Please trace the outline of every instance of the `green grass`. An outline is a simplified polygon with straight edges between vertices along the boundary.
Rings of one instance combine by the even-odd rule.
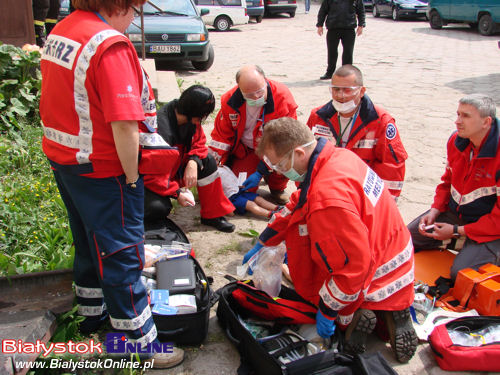
[[[42,131],[39,124],[39,120],[36,116],[29,122],[25,120],[19,121],[21,132],[0,132],[0,272],[2,276],[72,267],[74,251],[65,208],[59,194],[49,165],[41,149]]]

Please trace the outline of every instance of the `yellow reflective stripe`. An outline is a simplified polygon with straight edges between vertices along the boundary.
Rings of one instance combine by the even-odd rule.
[[[46,23],[51,23],[55,24],[57,23],[57,19],[53,19],[47,18],[45,20]]]
[[[42,21],[34,20],[35,27],[36,26],[43,26],[45,25],[44,21]]]

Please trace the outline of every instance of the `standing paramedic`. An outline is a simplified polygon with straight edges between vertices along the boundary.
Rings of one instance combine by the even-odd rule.
[[[332,78],[330,89],[332,100],[320,107],[313,109],[307,122],[316,137],[325,137],[331,140],[336,146],[349,149],[355,153],[364,161],[383,179],[391,194],[396,198],[400,195],[403,185],[405,174],[405,161],[408,156],[402,143],[393,117],[381,107],[375,105],[365,93],[366,89],[363,85],[363,77],[361,72],[357,67],[350,65],[344,65],[336,70]]]
[[[74,278],[79,314],[86,318],[79,327],[83,333],[94,332],[109,317],[112,327],[126,336],[128,340],[141,345],[144,351],[147,344],[158,343],[157,330],[152,317],[146,289],[140,278],[145,259],[143,237],[144,183],[139,174],[144,161],[156,157],[154,146],[159,146],[158,152],[163,152],[164,141],[156,133],[156,117],[154,96],[141,67],[133,46],[123,33],[134,18],[134,6],[141,6],[145,0],[73,0],[75,11],[56,26],[48,37],[41,59],[42,85],[40,112],[44,134],[42,146],[52,168],[58,188],[67,210],[75,248]],[[155,368],[169,368],[182,362],[185,353],[175,347],[171,353],[140,354],[143,360],[154,360]],[[170,168],[170,161],[165,158],[164,169]],[[139,152],[142,145],[142,158],[139,164]]]
[[[237,85],[221,96],[221,108],[216,117],[209,147],[220,164],[229,166],[238,178],[240,172],[246,172],[249,177],[243,184],[247,190],[255,190],[264,175],[273,199],[278,204],[283,204],[288,201],[288,197],[284,191],[287,185],[288,179],[276,173],[270,171],[254,152],[256,148],[264,127],[268,121],[282,117],[289,117],[296,118],[296,110],[297,106],[290,91],[285,85],[266,78],[264,72],[259,66],[253,65],[242,66],[235,76]]]
[[[394,201],[378,175],[350,151],[336,147],[324,138],[316,140],[307,126],[292,118],[281,118],[267,124],[257,150],[273,169],[300,183],[298,190],[293,193],[288,204],[274,216],[267,228],[261,234],[259,243],[246,254],[243,261],[246,262],[264,246],[274,246],[285,240],[290,273],[295,289],[302,297],[318,306],[317,319],[317,331],[320,336],[328,338],[335,332],[335,322],[346,331],[346,349],[351,352],[365,352],[367,335],[374,329],[378,317],[385,321],[396,358],[401,362],[406,362],[414,355],[417,344],[417,337],[412,325],[409,308],[414,298],[414,274],[413,247],[409,233]]]
[[[447,143],[447,165],[441,183],[437,186],[433,203],[430,210],[418,217],[408,225],[415,247],[415,251],[445,247],[460,251],[454,261],[450,273],[453,281],[461,269],[470,267],[476,270],[483,265],[489,263],[500,265],[500,170],[499,121],[496,117],[495,101],[490,97],[480,94],[473,94],[460,98],[455,122],[457,131],[452,134]]]
[[[326,24],[327,32],[326,38],[327,44],[328,63],[326,71],[324,75],[319,78],[323,81],[331,78],[334,71],[335,71],[337,62],[339,41],[342,42],[343,51],[342,58],[342,65],[353,64],[353,53],[356,35],[360,36],[365,26],[365,10],[362,0],[323,0],[318,12],[316,28],[319,36],[323,36],[323,24]]]
[[[179,98],[164,105],[158,112],[158,133],[168,144],[177,148],[180,154],[172,175],[168,174],[153,174],[145,176],[145,217],[146,221],[157,219],[167,216],[171,208],[170,198],[176,198],[182,206],[192,205],[184,189],[197,188],[201,208],[200,215],[202,224],[208,225],[224,232],[234,232],[235,226],[227,221],[224,215],[231,213],[236,209],[224,194],[215,159],[208,152],[205,135],[201,123],[213,112],[215,105],[215,99],[210,89],[200,85],[195,85],[186,89]]]

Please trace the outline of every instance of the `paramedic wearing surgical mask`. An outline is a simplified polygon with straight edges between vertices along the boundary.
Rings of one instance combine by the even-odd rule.
[[[324,137],[333,142],[336,146],[349,149],[355,153],[366,163],[383,179],[391,194],[396,198],[400,195],[403,185],[405,173],[405,161],[408,156],[402,143],[393,117],[381,107],[374,105],[370,99],[365,93],[366,89],[363,85],[363,76],[359,69],[351,65],[344,65],[335,71],[331,81],[330,89],[332,100],[320,107],[313,109],[307,122],[316,137]]]
[[[293,192],[287,205],[274,214],[267,227],[259,236],[259,242],[245,254],[242,263],[252,265],[251,258],[260,253],[262,246],[275,246],[285,241],[291,279],[298,294],[318,307],[316,318],[317,333],[326,339],[333,336],[336,325],[345,330],[345,350],[351,353],[361,353],[366,350],[367,336],[374,328],[378,318],[385,322],[395,356],[399,362],[406,362],[414,355],[418,341],[411,320],[409,308],[414,299],[413,247],[409,233],[394,201],[378,175],[349,150],[338,148],[324,138],[316,140],[307,126],[292,118],[282,118],[268,122],[256,152],[274,169],[300,184],[299,189]]]
[[[290,91],[285,85],[266,78],[263,69],[253,64],[242,67],[236,74],[237,85],[224,94],[221,99],[221,108],[215,119],[214,129],[211,134],[212,140],[209,145],[210,150],[216,159],[222,165],[226,165],[232,169],[233,173],[237,176],[241,173],[246,173],[248,178],[243,185],[248,191],[255,191],[263,175],[268,184],[273,200],[278,204],[284,204],[288,201],[288,197],[284,191],[287,185],[288,178],[274,172],[260,160],[255,151],[263,129],[268,121],[282,117],[290,117],[297,119],[296,110],[297,106]]]

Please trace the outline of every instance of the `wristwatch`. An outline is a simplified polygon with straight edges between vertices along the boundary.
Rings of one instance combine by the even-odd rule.
[[[453,234],[452,234],[454,238],[459,238],[461,236],[459,232],[458,231],[458,226],[459,225],[455,224],[453,226]]]

